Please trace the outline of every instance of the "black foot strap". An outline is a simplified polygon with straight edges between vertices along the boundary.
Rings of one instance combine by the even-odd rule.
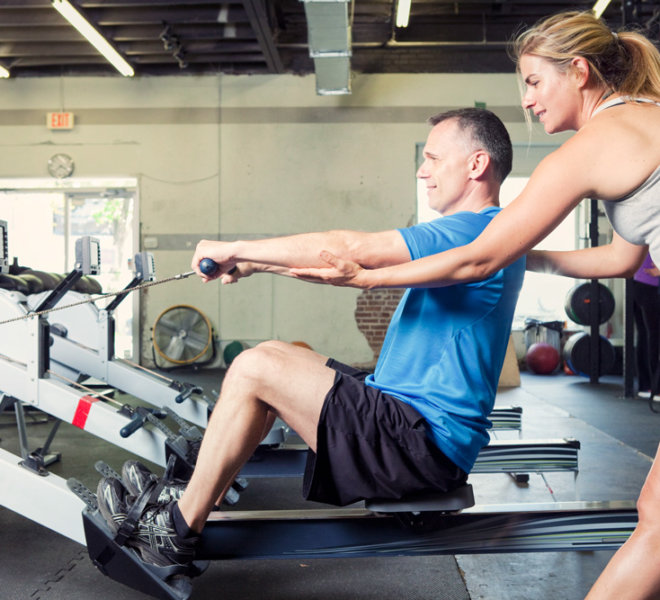
[[[157,499],[164,485],[164,480],[157,481],[153,479],[137,498],[129,510],[126,518],[119,527],[114,539],[117,544],[121,546],[125,545],[127,541],[136,530],[138,525],[139,520],[149,504],[153,504],[153,500]]]

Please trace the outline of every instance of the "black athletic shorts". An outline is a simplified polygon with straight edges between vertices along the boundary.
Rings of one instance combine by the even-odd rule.
[[[303,485],[303,494],[306,499],[342,506],[364,499],[400,499],[430,492],[448,491],[464,484],[467,478],[466,473],[452,462],[433,442],[428,435],[426,421],[413,407],[364,383],[367,374],[330,359],[326,365],[336,370],[334,384],[327,394],[319,420],[317,436],[317,453],[309,451]]]

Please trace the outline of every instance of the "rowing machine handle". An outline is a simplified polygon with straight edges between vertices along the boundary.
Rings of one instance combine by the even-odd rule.
[[[209,258],[205,258],[200,261],[199,265],[200,271],[204,274],[208,276],[212,276],[216,274],[219,268],[219,266],[216,262]],[[235,265],[227,272],[229,275],[233,274],[237,269]]]
[[[216,262],[209,258],[203,258],[199,264],[200,271],[205,275],[210,276],[214,275],[218,270],[219,266]]]

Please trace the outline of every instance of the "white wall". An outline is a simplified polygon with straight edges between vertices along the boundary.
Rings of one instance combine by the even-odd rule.
[[[423,120],[440,110],[484,102],[504,119],[515,144],[534,145],[554,142],[537,129],[528,132],[519,104],[518,89],[514,75],[418,75],[359,75],[354,77],[352,96],[316,97],[314,76],[224,76],[127,79],[116,78],[47,78],[0,81],[0,121],[3,133],[0,177],[45,177],[48,158],[59,151],[71,155],[76,163],[75,177],[134,176],[139,179],[141,240],[148,238],[158,246],[153,251],[160,278],[187,270],[194,245],[200,238],[231,239],[340,228],[378,230],[411,224],[415,214],[415,144],[425,139],[428,127]],[[160,311],[176,303],[191,303],[209,316],[222,342],[239,339],[254,343],[262,339],[304,340],[317,350],[354,364],[371,359],[371,351],[354,321],[356,290],[328,288],[263,275],[232,286],[204,285],[192,279],[151,288],[143,294],[143,354],[150,357],[149,328]],[[49,131],[45,125],[45,112],[63,110],[75,112],[77,126],[71,131]],[[530,156],[517,157],[517,171],[526,171]]]

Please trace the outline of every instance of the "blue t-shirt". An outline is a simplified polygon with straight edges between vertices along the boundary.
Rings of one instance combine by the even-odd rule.
[[[515,307],[524,276],[525,262],[524,257],[482,281],[458,284],[446,287],[407,289],[391,320],[374,374],[367,378],[366,383],[411,405],[426,419],[433,442],[455,463],[467,473],[471,470],[480,450],[490,440],[487,430],[491,425],[488,416],[493,408],[498,382],[505,356]],[[413,260],[466,244],[474,240],[501,209],[497,207],[489,207],[478,213],[462,212],[400,230]]]

